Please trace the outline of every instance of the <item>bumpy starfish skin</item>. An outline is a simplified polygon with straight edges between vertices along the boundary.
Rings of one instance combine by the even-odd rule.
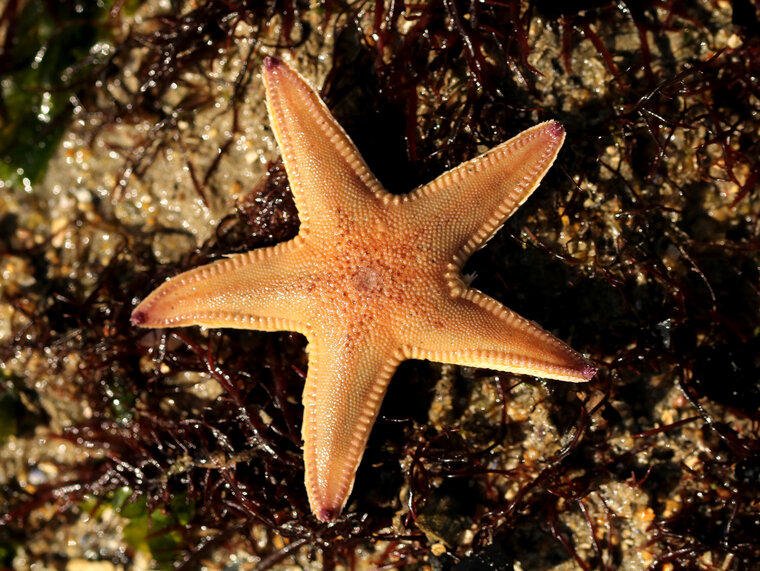
[[[597,370],[561,341],[462,281],[459,272],[469,255],[484,244],[533,191],[552,164],[564,140],[564,129],[556,122],[541,123],[404,196],[388,194],[369,170],[356,148],[308,83],[282,61],[267,57],[263,72],[271,121],[280,147],[301,220],[300,234],[286,243],[237,255],[181,274],[162,284],[135,309],[131,322],[144,327],[203,326],[299,332],[308,337],[309,364],[303,399],[303,436],[306,486],[311,508],[320,520],[329,521],[340,513],[351,491],[357,469],[388,383],[400,361],[410,358],[487,368],[566,381],[587,381]]]

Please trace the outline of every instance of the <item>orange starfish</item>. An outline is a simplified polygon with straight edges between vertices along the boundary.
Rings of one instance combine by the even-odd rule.
[[[323,521],[333,520],[341,512],[351,491],[357,469],[388,384],[400,361],[411,358],[486,368],[574,382],[589,380],[597,371],[584,358],[549,333],[463,282],[459,272],[469,256],[489,239],[534,190],[555,159],[564,140],[564,130],[556,121],[539,124],[406,195],[390,195],[372,174],[352,142],[305,79],[279,59],[266,58],[263,72],[270,118],[285,164],[301,222],[299,235],[287,242],[237,255],[180,274],[161,285],[132,312],[132,324],[155,328],[194,325],[302,333],[308,339],[309,365],[303,397],[303,438],[306,487],[312,511]]]

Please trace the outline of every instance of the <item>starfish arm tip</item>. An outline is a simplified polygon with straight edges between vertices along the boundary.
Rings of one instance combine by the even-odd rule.
[[[331,521],[335,519],[339,514],[339,510],[322,506],[316,510],[316,515],[319,520],[326,523]]]
[[[554,120],[550,122],[549,127],[551,133],[554,137],[559,138],[565,134],[565,130],[563,126],[558,122]]]
[[[147,319],[147,315],[145,311],[141,309],[136,309],[132,314],[130,318],[131,324],[134,326],[140,326],[146,323]]]
[[[581,376],[586,380],[591,380],[597,372],[599,370],[594,366],[587,363],[583,368],[581,372]]]
[[[271,56],[267,56],[264,60],[264,65],[267,70],[273,70],[279,67],[283,61],[278,58]]]

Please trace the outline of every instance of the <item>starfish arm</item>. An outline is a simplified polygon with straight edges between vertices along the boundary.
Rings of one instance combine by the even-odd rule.
[[[352,489],[356,472],[362,457],[369,434],[377,416],[388,384],[401,358],[400,351],[391,348],[392,343],[384,342],[375,335],[345,333],[341,335],[334,330],[310,335],[309,354],[309,366],[303,395],[304,415],[302,433],[304,450],[305,482],[312,511],[322,522],[332,520],[340,514]]]
[[[564,128],[558,122],[548,121],[532,127],[481,155],[445,173],[429,183],[416,189],[406,197],[407,203],[402,205],[413,219],[419,219],[429,230],[426,234],[434,236],[445,232],[453,249],[455,267],[452,274],[458,272],[472,253],[488,241],[519,206],[530,196],[553,163],[565,138]]]
[[[166,281],[142,301],[132,313],[131,320],[134,325],[153,328],[197,325],[269,331],[289,330],[303,332],[302,320],[297,310],[299,299],[303,298],[310,265],[309,249],[300,245],[300,239],[296,239],[276,246],[242,253],[184,272]]]
[[[468,289],[460,298],[450,298],[434,323],[429,327],[419,332],[419,338],[411,343],[406,352],[409,357],[467,366],[480,367],[564,381],[585,382],[594,376],[596,369],[579,354],[564,343],[532,322],[520,316],[493,299],[474,289]]]
[[[268,57],[265,61],[263,76],[267,94],[267,102],[271,123],[283,157],[289,180],[301,220],[302,231],[317,231],[317,226],[309,223],[310,219],[320,220],[319,229],[331,234],[330,221],[350,220],[360,223],[377,208],[378,200],[389,195],[371,172],[353,143],[315,91],[300,74],[276,58]]]

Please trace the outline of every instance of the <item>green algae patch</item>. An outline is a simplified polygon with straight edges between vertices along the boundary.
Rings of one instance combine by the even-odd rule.
[[[123,487],[110,494],[107,500],[101,502],[93,497],[86,498],[82,505],[83,509],[91,513],[92,517],[100,517],[106,509],[111,508],[127,521],[121,530],[124,543],[136,551],[149,552],[156,563],[155,569],[171,569],[183,544],[182,531],[190,521],[194,511],[194,507],[184,494],[175,496],[166,504],[151,507],[145,496],[134,497],[134,491],[128,487]]]
[[[108,16],[109,4],[81,1],[60,3],[34,2],[20,3],[12,2],[4,12],[0,12],[0,28],[5,30],[0,60],[0,182],[7,184],[21,183],[27,188],[39,180],[63,133],[78,102],[77,92],[84,87],[96,67],[102,64],[110,51],[110,46],[97,44],[105,38],[108,28],[102,24]]]

